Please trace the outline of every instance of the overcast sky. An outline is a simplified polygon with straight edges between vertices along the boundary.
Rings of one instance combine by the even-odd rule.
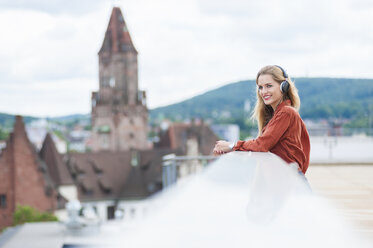
[[[121,7],[132,38],[139,53],[139,88],[147,91],[149,109],[180,101],[231,82],[253,78],[261,67],[268,64],[278,64],[283,66],[291,77],[307,76],[312,77],[322,76],[337,77],[373,78],[373,1],[369,0],[281,0],[258,1],[240,0],[124,0],[116,2],[109,0],[0,0],[0,112],[39,116],[57,116],[78,113],[90,113],[90,93],[98,88],[98,60],[97,53],[102,43],[114,2]]]

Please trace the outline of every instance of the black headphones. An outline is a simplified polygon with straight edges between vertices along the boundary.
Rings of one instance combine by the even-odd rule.
[[[288,74],[286,72],[281,66],[275,65],[277,67],[282,70],[283,75],[285,78],[285,80],[281,82],[280,87],[281,92],[285,94],[288,92],[290,85],[288,81],[287,82],[288,76]]]

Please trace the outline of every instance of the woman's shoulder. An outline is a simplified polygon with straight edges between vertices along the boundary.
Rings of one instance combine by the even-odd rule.
[[[295,108],[290,105],[285,105],[287,106],[283,106],[278,112],[278,114],[290,116],[298,116],[298,117],[300,116],[298,112]]]
[[[299,113],[298,112],[293,106],[289,105],[286,105],[282,107],[279,112],[295,113]]]

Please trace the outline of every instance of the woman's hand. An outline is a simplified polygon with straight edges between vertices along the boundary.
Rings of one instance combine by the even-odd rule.
[[[218,141],[217,141],[214,148],[213,153],[216,155],[224,154],[225,153],[230,152],[232,151],[230,147],[229,148],[230,143],[226,141],[222,140]]]

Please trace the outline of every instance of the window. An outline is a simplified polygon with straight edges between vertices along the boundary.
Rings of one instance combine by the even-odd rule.
[[[53,191],[53,190],[51,186],[46,186],[45,189],[45,194],[50,197],[51,195],[52,197]]]
[[[113,88],[115,87],[115,78],[113,77],[111,77],[109,83],[110,87]]]
[[[6,195],[5,194],[1,194],[0,197],[0,208],[6,208],[7,206]]]
[[[130,50],[130,47],[128,45],[124,44],[121,45],[121,50],[122,52],[126,52]]]
[[[104,88],[109,86],[110,80],[109,78],[105,77],[103,77],[101,83],[102,81],[102,87],[104,87]]]
[[[136,151],[132,151],[131,154],[131,164],[134,168],[135,167],[139,165],[139,153]]]
[[[115,218],[115,206],[108,206],[107,209],[107,219],[110,220]]]
[[[101,133],[99,137],[99,140],[101,149],[108,149],[110,148],[109,139],[109,134],[105,133]]]

